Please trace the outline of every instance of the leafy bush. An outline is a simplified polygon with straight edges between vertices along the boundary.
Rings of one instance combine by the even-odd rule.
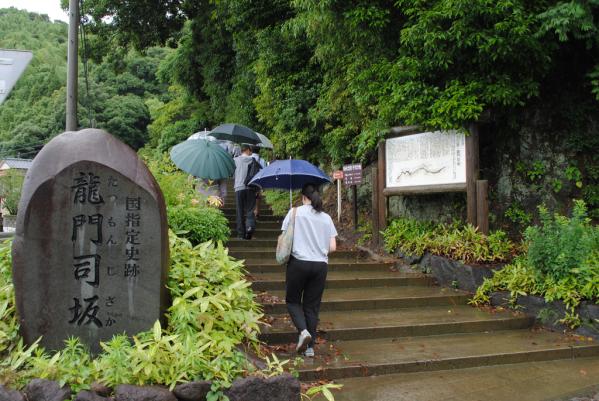
[[[138,384],[162,384],[172,387],[178,383],[198,379],[212,380],[214,385],[208,400],[222,399],[222,389],[229,386],[235,377],[255,371],[238,347],[243,346],[258,350],[258,320],[262,315],[260,307],[255,301],[250,285],[245,279],[242,263],[228,257],[226,248],[209,242],[195,247],[188,241],[170,232],[170,246],[171,262],[168,285],[173,301],[167,315],[169,324],[164,329],[157,321],[152,329],[135,335],[132,340],[124,335],[116,335],[110,341],[101,344],[103,352],[93,358],[78,339],[67,339],[63,350],[49,353],[36,343],[27,348],[18,335],[18,326],[14,310],[14,295],[10,274],[11,268],[10,247],[4,245],[0,251],[0,384],[20,387],[33,377],[43,377],[70,384],[74,391],[87,388],[92,381],[97,380],[111,386],[123,383]],[[273,365],[271,369],[280,369]]]
[[[18,204],[20,200],[22,186],[24,181],[24,173],[10,168],[4,175],[0,176],[0,197],[3,205],[11,215],[16,215],[18,210]]]
[[[224,242],[228,240],[230,233],[228,225],[228,221],[221,211],[215,208],[198,206],[194,207],[190,207],[182,205],[169,207],[167,213],[170,228],[190,240],[192,244],[196,245],[208,241],[220,241]]]
[[[584,201],[575,201],[571,219],[557,214],[551,215],[544,206],[539,208],[541,222],[540,226],[530,226],[525,232],[525,238],[528,243],[528,262],[540,276],[549,276],[556,280],[571,276],[573,269],[583,268],[588,262],[587,260],[594,250],[599,250],[599,229],[590,225],[590,219],[587,218]]]
[[[195,191],[193,178],[176,167],[167,154],[146,149],[143,149],[140,154],[158,183],[163,193],[167,208],[181,204],[189,206],[205,201],[204,197]]]
[[[537,227],[529,227],[525,234],[527,252],[494,274],[492,278],[486,279],[471,301],[475,305],[488,303],[491,292],[498,291],[509,291],[512,302],[516,302],[518,296],[535,295],[544,297],[547,302],[562,300],[567,308],[567,313],[561,321],[571,327],[576,327],[581,323],[575,309],[583,299],[599,302],[599,228],[591,225],[586,217],[586,207],[582,201],[576,201],[571,218],[556,214],[552,216],[544,208],[540,208],[541,216],[541,225]]]
[[[431,222],[424,222],[406,218],[400,218],[393,221],[383,233],[385,247],[388,252],[394,252],[399,249],[403,254],[414,255],[421,255],[426,251],[436,255],[445,256],[468,263],[497,262],[504,261],[510,258],[515,251],[515,247],[504,232],[497,231],[486,236],[477,231],[477,229],[469,225],[463,226],[457,223],[449,224],[435,224]]]

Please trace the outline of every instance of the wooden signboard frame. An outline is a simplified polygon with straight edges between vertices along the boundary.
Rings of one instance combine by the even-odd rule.
[[[373,196],[373,212],[375,243],[380,243],[380,231],[386,229],[389,200],[390,196],[398,196],[455,192],[466,192],[467,204],[467,222],[474,226],[478,226],[480,230],[486,234],[488,233],[488,197],[487,193],[488,183],[479,181],[479,133],[477,124],[472,124],[469,128],[469,133],[465,136],[466,178],[466,183],[396,187],[386,187],[386,180],[387,163],[386,156],[386,140],[380,141],[378,148],[378,162],[377,169],[373,171]],[[418,126],[392,128],[389,139],[422,133]],[[479,202],[478,209],[482,215],[477,217],[477,185]]]

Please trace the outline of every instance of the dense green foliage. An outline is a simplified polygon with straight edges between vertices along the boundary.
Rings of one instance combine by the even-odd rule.
[[[499,262],[509,260],[515,251],[515,247],[503,231],[495,231],[486,236],[478,232],[473,226],[463,226],[457,223],[451,224],[435,224],[431,222],[422,222],[407,218],[400,218],[392,221],[383,234],[386,250],[391,253],[398,250],[407,255],[421,255],[427,252],[437,255],[444,256],[467,263]]]
[[[230,232],[228,225],[228,221],[221,211],[215,208],[209,207],[188,207],[180,205],[172,207],[168,209],[168,215],[169,227],[191,241],[191,243],[195,245],[211,240],[224,242],[229,238]]]
[[[18,205],[20,198],[21,190],[24,180],[24,172],[14,169],[10,169],[0,176],[0,199],[1,197],[4,208],[12,215],[16,215],[18,210]]]
[[[118,2],[87,0],[85,6],[96,22],[109,14],[117,19],[112,25],[92,24],[92,28],[101,33],[116,32],[116,40],[143,48],[158,43],[177,44],[177,49],[169,58],[164,76],[186,88],[206,108],[203,112],[208,121],[214,123],[231,118],[271,133],[280,152],[297,156],[308,155],[315,159],[327,148],[334,161],[343,161],[355,155],[367,157],[384,131],[393,125],[414,123],[435,128],[460,128],[482,118],[502,117],[507,112],[520,108],[544,92],[559,93],[561,83],[549,79],[553,74],[574,75],[581,102],[587,102],[599,93],[596,23],[593,16],[599,6],[594,1],[576,0],[571,2],[507,0],[491,3],[481,0],[388,1],[280,0],[261,2],[230,0],[217,2],[181,0],[168,5],[178,13],[170,15],[142,1]],[[158,27],[154,35],[147,35],[143,28],[147,23]],[[563,64],[564,55],[574,55],[580,62]],[[142,19],[140,23],[126,23],[134,15]]]
[[[121,334],[102,344],[103,352],[95,357],[76,339],[68,339],[63,350],[56,352],[45,351],[36,343],[27,348],[18,334],[18,323],[15,315],[14,292],[11,277],[10,243],[4,243],[0,252],[0,371],[0,384],[20,387],[33,377],[51,379],[70,384],[74,391],[87,388],[95,379],[111,386],[123,383],[140,384],[163,384],[169,386],[200,378],[214,381],[212,401],[217,399],[223,387],[229,386],[235,377],[255,371],[238,347],[243,346],[257,348],[258,320],[261,316],[261,312],[248,283],[244,278],[242,263],[229,257],[225,248],[208,242],[194,248],[189,241],[178,237],[170,232],[171,263],[168,284],[173,301],[168,311],[168,327],[163,327],[157,322],[152,329],[135,335],[132,340]]]
[[[543,210],[541,214],[543,218],[541,226],[528,228],[526,234],[526,247],[528,251],[494,274],[491,279],[486,279],[471,302],[478,304],[488,303],[491,291],[509,291],[514,302],[518,296],[537,295],[544,297],[546,301],[562,300],[566,305],[568,310],[563,322],[573,327],[580,325],[580,320],[575,310],[582,300],[590,300],[599,303],[599,227],[591,225],[586,217],[586,208],[583,202],[577,201],[570,218],[556,214],[552,215]]]
[[[0,48],[31,50],[34,56],[32,62],[0,109],[0,156],[33,157],[50,138],[64,131],[66,91],[66,71],[67,25],[61,22],[50,22],[46,16],[11,9],[0,9]],[[87,63],[88,74],[86,80],[84,64],[86,53],[81,50],[78,121],[81,127],[96,127],[105,129],[135,149],[142,147],[148,140],[148,126],[151,116],[146,101],[150,99],[161,101],[169,98],[165,86],[158,81],[156,75],[160,61],[169,53],[169,49],[159,48],[148,49],[144,54],[119,48],[113,48],[104,53],[103,61],[98,64],[91,61]]]
[[[158,183],[164,196],[167,209],[167,214],[169,226],[173,231],[191,241],[195,245],[208,241],[216,241],[227,242],[230,232],[228,225],[228,221],[220,210],[215,207],[220,205],[220,201],[214,197],[207,197],[198,192],[194,188],[195,181],[191,177],[180,170],[174,165],[167,154],[146,149],[140,152]]]

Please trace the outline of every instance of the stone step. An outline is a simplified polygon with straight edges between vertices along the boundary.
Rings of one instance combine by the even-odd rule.
[[[267,238],[260,239],[260,232],[257,232],[251,240],[243,240],[235,237],[231,237],[227,243],[227,246],[232,250],[239,248],[244,248],[250,246],[262,249],[276,249],[277,243],[277,238]]]
[[[228,213],[226,214],[234,215],[236,212],[236,205],[235,203],[229,204],[225,203],[222,209],[223,213]],[[261,215],[273,215],[272,210],[268,205],[261,204],[259,210]]]
[[[465,305],[470,296],[464,292],[445,288],[421,286],[402,286],[396,287],[345,288],[333,288],[325,291],[322,298],[321,311],[347,311],[356,310],[402,308],[425,306],[439,306],[444,305],[448,307],[456,305]],[[284,302],[285,296],[285,291],[269,291],[259,294],[258,299],[265,299],[269,302],[262,302],[265,314],[283,314],[287,312],[286,306]]]
[[[235,216],[236,214],[236,209],[234,205],[228,207],[228,205],[225,205],[225,207],[221,209],[226,216]],[[273,216],[273,212],[270,208],[262,207],[260,210],[260,216]]]
[[[252,259],[258,259],[267,262],[275,262],[275,248],[269,249],[263,249],[251,247],[252,240],[249,240],[247,246],[242,248],[242,247],[231,249],[229,255],[238,259],[243,259],[247,260]],[[340,260],[349,261],[351,260],[358,261],[360,256],[359,252],[343,250],[341,251],[337,251],[329,255],[329,260]],[[261,238],[261,234],[258,230],[256,233],[256,238]]]
[[[326,288],[359,288],[372,287],[395,286],[431,286],[434,282],[433,277],[415,273],[404,273],[389,271],[367,271],[331,271],[327,273]],[[256,291],[285,290],[285,270],[281,267],[278,272],[250,274],[249,278],[252,282],[252,288]]]
[[[523,314],[504,311],[492,314],[470,306],[460,305],[451,307],[443,306],[379,310],[335,311],[324,312],[320,314],[319,335],[328,341],[347,340],[357,340],[392,337],[408,337],[504,330],[524,329],[532,326],[534,319]],[[281,343],[288,343],[297,341],[297,332],[290,319],[288,314],[270,315],[268,322],[270,326],[264,327],[260,338],[270,344]]]
[[[364,261],[341,261],[333,259],[330,259],[328,266],[328,273],[337,272],[374,271],[384,272],[392,270],[395,264],[391,263],[384,263]],[[266,261],[258,259],[247,259],[245,263],[245,269],[251,274],[270,273],[285,272],[285,267],[278,264],[274,261]]]
[[[265,239],[276,240],[279,235],[281,234],[281,230],[277,229],[263,229],[258,227],[254,233],[251,241],[256,240]],[[245,247],[250,247],[254,249],[259,245],[251,242],[247,242]],[[236,229],[232,229],[231,239],[235,239]],[[270,245],[265,248],[271,248]],[[274,253],[274,247],[273,250]]]
[[[599,357],[591,357],[535,362],[528,362],[432,372],[406,373],[344,379],[335,382],[344,385],[340,391],[334,391],[335,401],[413,401],[479,401],[483,400],[498,401],[532,401],[569,400],[577,396],[586,397],[596,394],[599,390]],[[325,401],[325,397],[317,397],[317,401]],[[581,394],[580,389],[590,389]]]
[[[281,222],[277,221],[258,221],[256,225],[258,229],[273,229],[280,230],[281,226]],[[234,221],[230,221],[228,226],[232,229],[236,229],[236,222]]]
[[[299,369],[300,379],[305,381],[326,380],[387,374],[460,369],[484,366],[565,359],[569,359],[599,356],[599,344],[579,338],[556,333],[524,329],[520,330],[505,330],[492,332],[451,334],[420,337],[395,337],[360,340],[326,342],[315,345],[316,358],[305,358]],[[280,353],[279,359],[287,359],[295,356],[295,352]]]
[[[270,215],[263,215],[259,217],[257,221],[257,225],[258,225],[262,222],[281,222],[283,221],[283,217],[276,216]],[[236,221],[236,216],[235,212],[231,213],[232,212],[226,212],[225,211],[224,216],[228,219],[229,223],[235,223]]]

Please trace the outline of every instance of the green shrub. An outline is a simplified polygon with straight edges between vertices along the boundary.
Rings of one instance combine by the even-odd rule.
[[[169,226],[172,230],[182,235],[188,239],[195,245],[208,241],[220,241],[225,242],[229,239],[230,232],[227,219],[219,209],[203,206],[190,207],[182,205],[169,207],[167,211],[168,216]]]
[[[560,321],[573,328],[581,324],[576,308],[582,300],[599,301],[599,253],[598,228],[591,225],[586,217],[586,207],[582,201],[576,201],[571,218],[556,214],[552,216],[544,208],[540,208],[541,226],[527,228],[525,235],[527,252],[494,274],[492,278],[486,279],[470,302],[477,305],[488,303],[490,294],[495,291],[509,291],[512,303],[516,301],[518,296],[533,295],[542,296],[548,302],[559,300],[563,301],[567,308],[567,313]]]
[[[552,215],[543,207],[539,207],[539,211],[541,222],[539,226],[528,227],[525,232],[525,239],[528,243],[528,261],[538,274],[551,277],[557,281],[573,274],[573,269],[583,268],[586,264],[589,257],[595,251],[599,250],[599,229],[591,225],[586,213],[586,207],[583,201],[577,200],[574,205],[571,218],[556,214]]]
[[[261,307],[255,300],[250,284],[245,280],[242,262],[230,258],[225,247],[208,242],[194,247],[189,240],[178,237],[171,231],[169,235],[171,261],[168,284],[173,301],[167,315],[168,327],[162,327],[157,321],[152,329],[137,334],[131,339],[124,335],[116,335],[109,341],[101,344],[103,351],[93,359],[86,347],[74,338],[65,341],[65,348],[57,352],[47,352],[36,343],[27,348],[18,334],[18,326],[14,310],[14,295],[10,274],[11,268],[10,247],[4,245],[0,250],[0,301],[4,307],[0,311],[0,384],[21,387],[32,378],[37,377],[53,379],[70,385],[75,392],[89,387],[90,383],[96,380],[111,386],[123,383],[136,384],[159,384],[173,387],[178,383],[199,379],[211,380],[213,385],[209,400],[225,399],[222,392],[238,376],[249,373],[271,375],[270,371],[260,372],[250,365],[240,347],[248,347],[258,351],[259,320],[262,316]],[[269,364],[270,369],[279,371],[283,361],[276,364]]]
[[[426,251],[436,255],[444,256],[468,263],[499,262],[509,259],[514,252],[515,247],[504,232],[498,230],[486,236],[477,231],[477,229],[469,225],[463,226],[457,223],[451,224],[436,224],[429,222],[424,222],[406,218],[400,218],[393,221],[383,233],[385,247],[388,252],[394,252],[398,250],[407,255],[421,255]]]
[[[146,163],[151,172],[157,181],[163,193],[167,208],[178,205],[185,205],[189,206],[200,203],[206,203],[206,198],[194,190],[194,181],[192,177],[177,168],[171,160],[167,153],[162,153],[146,149],[142,149],[139,153]]]
[[[17,170],[11,169],[6,171],[4,175],[0,176],[0,198],[2,198],[3,205],[11,215],[16,215],[18,210],[18,205],[20,200],[21,192],[24,180],[24,173]]]

